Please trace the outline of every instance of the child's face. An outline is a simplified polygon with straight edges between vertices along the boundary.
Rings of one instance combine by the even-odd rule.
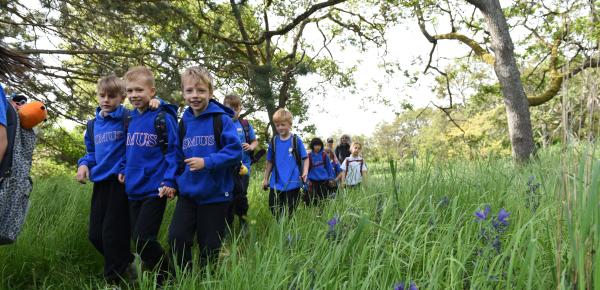
[[[157,90],[145,81],[141,79],[126,81],[126,89],[127,97],[133,106],[134,107],[139,110],[145,110],[148,106],[150,101],[154,96]]]
[[[233,110],[234,112],[234,119],[238,119],[241,111],[241,106],[239,106],[235,107],[229,104],[229,102],[225,102],[224,105],[229,108]]]
[[[353,156],[357,156],[359,155],[361,151],[361,147],[359,145],[355,145],[351,147],[351,152]]]
[[[200,80],[196,80],[189,78],[183,80],[183,96],[186,104],[188,104],[195,114],[203,112],[207,107],[212,95],[207,84]]]
[[[314,151],[316,152],[320,152],[322,148],[322,146],[320,145],[314,145]]]
[[[288,121],[284,121],[282,122],[275,122],[276,129],[279,135],[284,136],[288,136],[290,132],[291,127],[291,123],[287,122]]]
[[[107,113],[109,113],[115,111],[118,107],[124,100],[124,97],[120,96],[118,96],[108,95],[107,93],[99,91],[97,95],[97,99],[102,112]]]

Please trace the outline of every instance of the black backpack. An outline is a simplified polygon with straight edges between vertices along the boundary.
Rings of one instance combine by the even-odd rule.
[[[154,121],[154,125],[155,131],[157,135],[157,143],[160,147],[163,154],[166,154],[168,147],[168,132],[166,122],[166,112],[161,110],[158,113]],[[95,148],[94,126],[96,118],[88,120],[86,127],[86,134],[89,134],[88,137],[91,141],[92,144]],[[131,114],[130,110],[124,109],[126,115],[123,119],[124,130],[125,136],[128,131],[128,127],[131,120]]]

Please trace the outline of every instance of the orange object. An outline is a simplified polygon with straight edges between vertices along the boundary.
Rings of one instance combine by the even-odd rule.
[[[28,103],[20,107],[18,111],[20,120],[21,127],[27,129],[31,129],[43,121],[45,121],[47,117],[47,111],[45,106],[42,102],[34,101],[35,102]]]

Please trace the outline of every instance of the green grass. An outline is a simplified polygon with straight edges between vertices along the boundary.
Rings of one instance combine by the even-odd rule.
[[[399,166],[393,175],[389,163],[370,164],[369,187],[356,191],[341,192],[320,209],[301,206],[292,219],[277,223],[267,208],[267,193],[260,189],[260,175],[255,173],[250,188],[250,226],[247,236],[234,235],[228,238],[220,256],[219,263],[211,266],[212,271],[200,271],[198,267],[166,286],[171,289],[390,289],[397,283],[413,281],[422,289],[600,289],[600,264],[597,252],[600,244],[598,190],[600,183],[600,166],[589,155],[573,150],[568,153],[541,152],[539,159],[525,166],[514,165],[511,161],[494,159],[441,161],[430,158],[413,166]],[[105,287],[101,278],[102,259],[87,240],[87,227],[91,186],[80,186],[70,176],[36,180],[29,216],[18,242],[13,245],[0,247],[0,286],[9,289],[95,289]],[[483,209],[488,204],[493,215],[503,208],[510,212],[508,229],[500,238],[502,246],[499,253],[480,238],[481,230],[491,230],[491,222],[476,222],[474,212]],[[532,174],[541,185],[533,198],[540,201],[536,211],[527,203],[527,183]],[[166,233],[174,205],[171,200],[161,230],[160,241],[166,248]],[[135,287],[145,289],[154,287],[152,273],[145,273]],[[327,238],[328,222],[336,214],[339,218],[335,239]]]

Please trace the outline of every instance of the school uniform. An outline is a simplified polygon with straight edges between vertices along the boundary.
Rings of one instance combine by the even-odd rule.
[[[122,162],[125,155],[125,119],[129,113],[123,106],[119,106],[116,110],[103,116],[100,108],[96,108],[96,118],[93,125],[93,136],[88,131],[84,136],[87,154],[78,161],[78,167],[85,164],[90,170],[90,181],[94,182],[90,209],[88,238],[93,245],[104,257],[104,277],[108,280],[117,281],[122,277],[133,258],[130,247],[130,226],[128,222],[129,216],[128,201],[124,185],[118,181],[117,176],[121,170]]]
[[[306,205],[315,204],[326,198],[329,192],[329,181],[335,179],[333,167],[329,158],[322,149],[318,152],[311,152],[308,158],[310,163],[308,176],[309,184],[309,192],[304,197],[304,201]]]
[[[269,183],[270,188],[269,199],[269,204],[272,214],[278,218],[285,212],[290,216],[298,205],[300,188],[304,185],[301,176],[302,161],[299,167],[295,158],[293,142],[293,134],[286,140],[281,140],[280,135],[274,137],[273,142],[275,146],[275,151],[270,142],[267,154],[267,161],[271,161],[273,165]],[[301,160],[307,159],[307,154],[301,138],[297,137],[297,142],[296,147]]]
[[[144,264],[150,268],[155,268],[165,256],[162,248],[158,242],[157,237],[162,221],[167,199],[167,197],[159,198],[159,187],[166,186],[177,189],[176,176],[181,157],[177,149],[179,145],[177,122],[176,124],[177,106],[162,103],[157,110],[147,110],[141,113],[137,110],[132,111],[127,137],[125,167],[124,165],[125,184],[130,204],[130,221],[132,229],[132,236],[136,246],[136,250],[140,255]],[[168,143],[165,153],[159,144],[159,137],[156,131],[155,122],[160,111],[164,111],[164,118]],[[166,263],[162,265],[163,269]]]
[[[233,171],[233,167],[240,163],[242,156],[242,147],[231,118],[233,111],[214,100],[210,100],[205,110],[200,115],[195,116],[191,108],[187,108],[183,115],[182,124],[185,128],[185,134],[182,139],[181,151],[185,159],[195,157],[199,157],[204,159],[205,168],[193,171],[186,165],[182,174],[178,177],[179,195],[169,230],[169,243],[176,258],[176,264],[182,267],[190,266],[192,260],[191,249],[195,235],[200,249],[200,258],[201,264],[205,264],[208,259],[217,255],[226,232],[228,211],[233,195],[233,174],[239,174]],[[215,116],[221,120],[222,127],[220,140],[216,141],[213,123]]]

